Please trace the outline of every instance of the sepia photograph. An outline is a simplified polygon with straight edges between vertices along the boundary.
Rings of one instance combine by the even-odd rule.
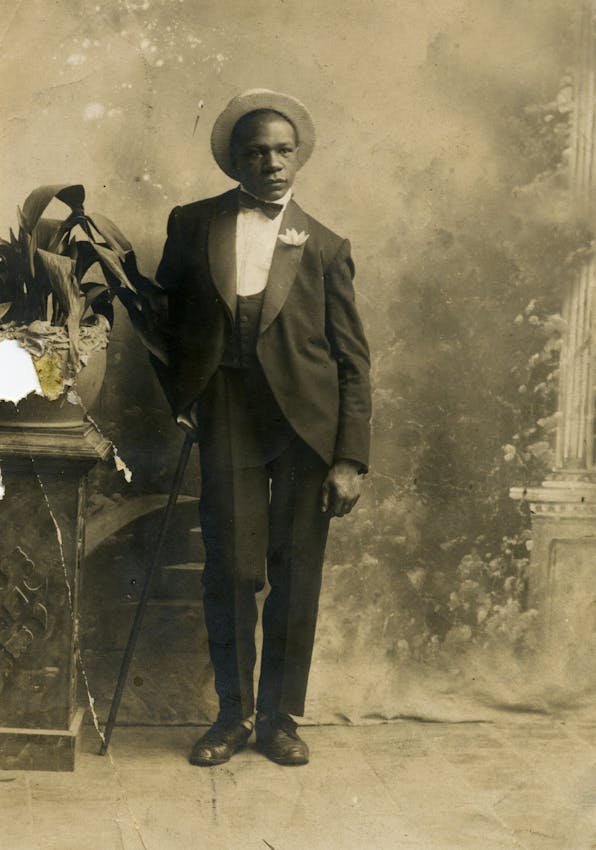
[[[0,0],[0,773],[0,850],[591,850],[596,837],[596,0],[27,0]]]

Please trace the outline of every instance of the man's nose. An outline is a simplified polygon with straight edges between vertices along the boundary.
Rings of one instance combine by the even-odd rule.
[[[265,156],[264,163],[264,168],[268,173],[272,173],[280,171],[283,167],[283,163],[279,154],[275,151],[271,151]]]

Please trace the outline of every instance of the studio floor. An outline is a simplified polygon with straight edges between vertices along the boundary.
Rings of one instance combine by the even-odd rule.
[[[492,850],[514,848],[530,850],[584,850],[596,847],[596,722],[533,717],[494,723],[438,724],[404,720],[385,725],[306,727],[301,731],[311,747],[311,763],[304,767],[283,769],[256,752],[253,743],[225,766],[208,769],[191,767],[185,758],[200,729],[185,727],[116,727],[109,756],[98,757],[95,729],[86,727],[75,773],[0,772],[0,850],[306,850]]]

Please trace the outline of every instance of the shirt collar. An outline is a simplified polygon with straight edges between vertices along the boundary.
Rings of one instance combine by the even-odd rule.
[[[293,187],[291,187],[284,196],[271,202],[282,206],[284,211],[292,197],[293,193]],[[255,193],[249,192],[241,183],[239,188],[247,194],[251,195],[261,201],[265,200],[253,194]]]

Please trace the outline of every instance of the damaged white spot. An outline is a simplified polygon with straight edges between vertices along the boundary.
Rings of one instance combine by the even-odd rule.
[[[126,482],[130,483],[132,479],[132,472],[119,455],[118,450],[112,441],[110,441],[112,451],[116,468],[118,472],[123,472]],[[99,434],[103,435],[98,425],[90,415],[86,411],[86,418],[96,429]]]
[[[106,109],[104,105],[100,103],[96,102],[91,102],[86,105],[83,112],[83,118],[88,121],[101,119],[105,115]]]
[[[0,499],[1,501],[4,497],[6,492],[5,489],[3,482],[1,468],[0,470]]]
[[[66,61],[69,65],[73,66],[77,66],[82,65],[86,60],[86,55],[79,53],[77,54],[72,54],[68,57]]]
[[[130,483],[132,479],[132,473],[125,463],[119,455],[117,449],[113,445],[113,453],[115,464],[117,471],[123,472],[126,482]]]
[[[17,340],[9,339],[0,340],[0,400],[17,403],[32,393],[43,394],[37,373],[31,356],[25,349],[21,347]]]

